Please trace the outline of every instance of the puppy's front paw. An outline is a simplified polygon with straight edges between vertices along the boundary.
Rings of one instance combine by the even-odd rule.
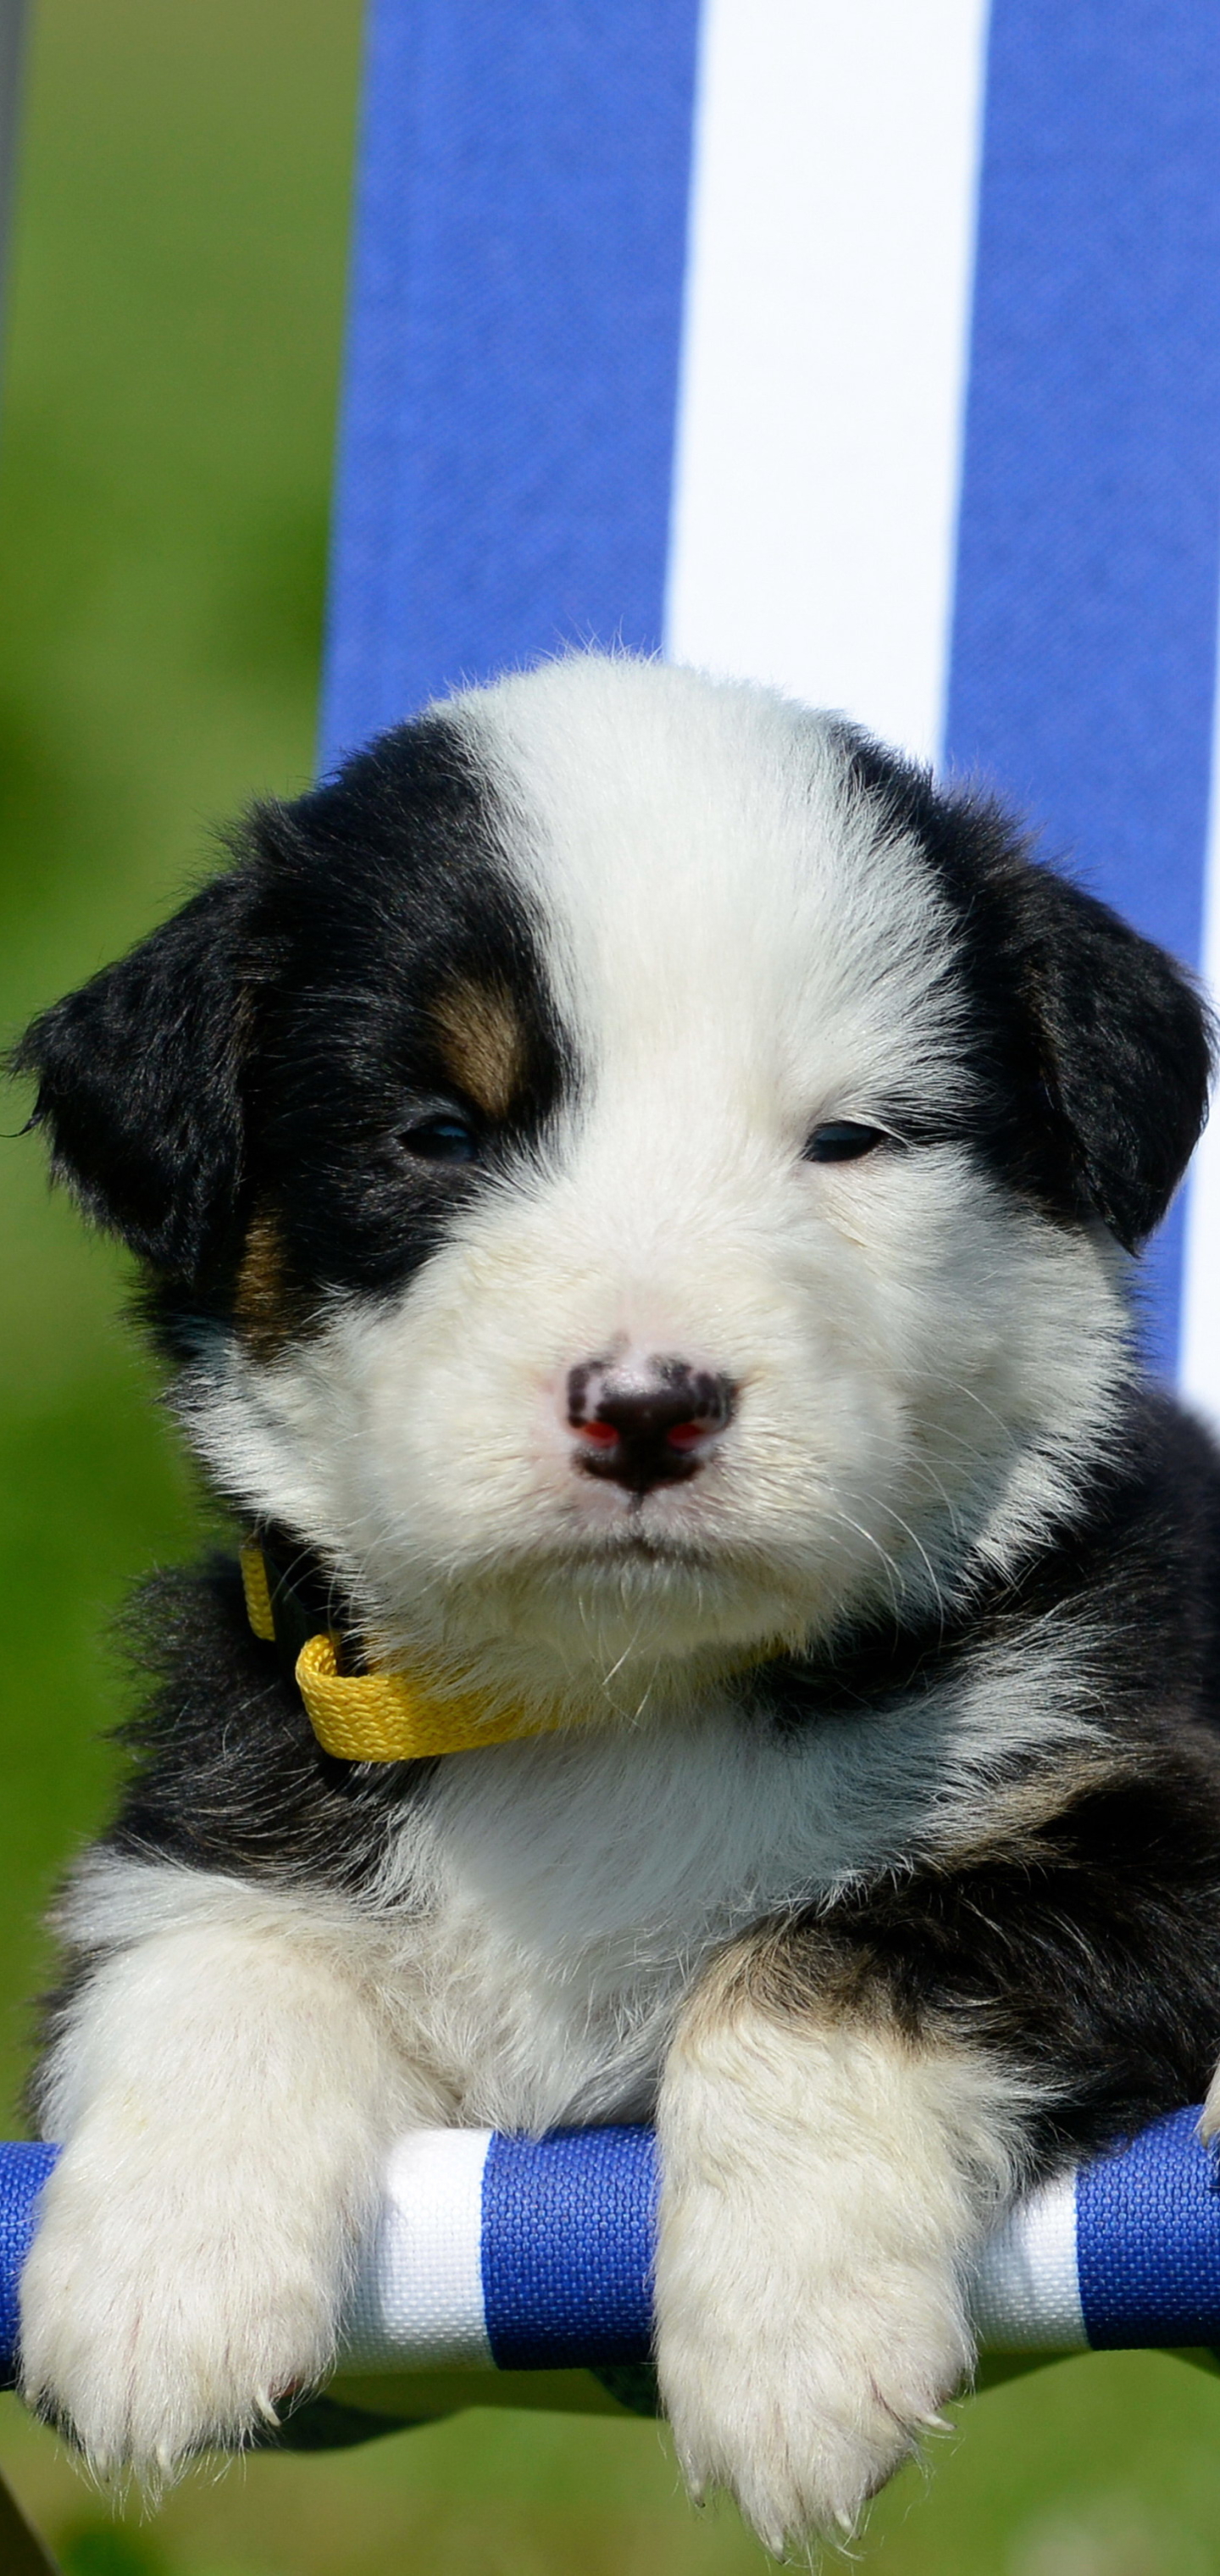
[[[330,2360],[340,2280],[329,2248],[297,2207],[269,2208],[266,2194],[233,2172],[207,2180],[186,2163],[125,2174],[121,2157],[105,2164],[83,2149],[68,2149],[45,2191],[40,2224],[21,2285],[22,2390],[27,2402],[71,2434],[99,2476],[129,2471],[153,2485],[173,2476],[197,2450],[246,2443],[286,2392],[317,2380]]]
[[[702,2228],[698,2211],[673,2211],[668,2245],[658,2269],[660,2389],[684,2476],[696,2499],[712,2488],[727,2488],[764,2545],[777,2557],[817,2536],[852,2533],[864,2505],[915,2449],[922,2431],[939,2426],[938,2407],[970,2366],[970,2347],[954,2279],[854,2264],[845,2245],[841,2261],[803,2266],[800,2247],[744,2243],[730,2256],[719,2228]]]
[[[758,1953],[744,1945],[694,1997],[668,2062],[658,2112],[663,2175],[655,2291],[661,2391],[691,2489],[726,2486],[770,2550],[852,2530],[869,2498],[908,2457],[974,2359],[960,2283],[980,2234],[1010,2192],[1020,2140],[1008,2076],[960,2048],[915,2046],[884,2021],[797,2018],[761,2007],[754,1992],[775,1969],[775,1943]]]
[[[1209,2146],[1215,2145],[1220,2136],[1220,2067],[1212,2077],[1207,2093],[1198,2125],[1198,2135],[1202,2144]]]

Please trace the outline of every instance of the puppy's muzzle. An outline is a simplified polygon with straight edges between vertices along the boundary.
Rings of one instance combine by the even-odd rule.
[[[672,1358],[655,1358],[640,1362],[595,1359],[573,1366],[567,1380],[568,1424],[576,1435],[575,1464],[586,1474],[615,1482],[639,1496],[662,1484],[688,1480],[702,1466],[735,1412],[736,1390],[728,1378]]]

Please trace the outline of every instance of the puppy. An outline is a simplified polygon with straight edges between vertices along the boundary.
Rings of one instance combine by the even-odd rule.
[[[1204,1118],[1209,1052],[1204,1010],[1174,963],[1029,855],[1001,812],[931,781],[836,718],[659,664],[586,656],[456,697],[382,739],[296,803],[254,811],[224,872],[138,949],[38,1020],[20,1050],[59,1175],[140,1257],[182,1427],[217,1491],[264,1541],[248,1609],[232,1562],[154,1582],[141,1612],[153,1684],[118,1820],[72,1876],[58,1916],[69,1962],[37,2088],[44,2132],[65,2142],[23,2286],[24,2389],[101,2467],[157,2476],[206,2444],[236,2444],[331,2360],[342,2291],[390,2141],[413,2122],[517,2128],[655,2118],[664,2173],[655,2297],[661,2391],[691,2493],[726,2486],[772,2550],[852,2525],[972,2363],[962,2278],[1017,2189],[1206,2087],[1220,2047],[1220,1473],[1207,1438],[1142,1376],[1131,1329],[1132,1253],[1163,1214]],[[355,1683],[413,1694],[463,1749],[373,1761],[323,1749],[292,1671],[314,1628]]]

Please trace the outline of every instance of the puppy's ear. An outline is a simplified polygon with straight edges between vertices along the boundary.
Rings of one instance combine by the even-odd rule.
[[[1036,1016],[1041,1077],[1065,1139],[1077,1186],[1127,1250],[1134,1251],[1163,1217],[1205,1122],[1213,1057],[1213,1024],[1191,981],[1166,952],[1141,936],[1099,901],[1038,866],[1029,866],[1021,897],[1024,980]]]
[[[36,1019],[14,1053],[14,1069],[39,1080],[33,1121],[48,1132],[54,1176],[66,1181],[89,1212],[159,1270],[182,1279],[196,1278],[227,1233],[240,1186],[242,1159],[240,1068],[251,990],[240,960],[247,890],[239,869],[214,881],[134,951]]]

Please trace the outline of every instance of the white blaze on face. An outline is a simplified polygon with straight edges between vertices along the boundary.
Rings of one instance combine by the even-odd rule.
[[[321,1336],[269,1368],[235,1361],[230,1396],[200,1415],[202,1444],[227,1467],[244,1451],[250,1500],[281,1515],[356,1575],[390,1646],[490,1656],[519,1683],[549,1658],[577,1686],[584,1667],[827,1633],[846,1606],[919,1613],[952,1581],[972,1547],[1000,1562],[1061,1493],[1082,1434],[1095,1449],[1123,1325],[1112,1257],[1097,1236],[1043,1222],[949,1143],[813,1165],[801,1149],[818,1122],[951,1110],[960,1092],[963,1012],[949,919],[926,861],[849,785],[833,725],[759,691],[711,685],[682,670],[575,658],[455,704],[503,816],[503,866],[527,897],[575,1064],[569,1095],[540,1159],[476,1200],[391,1309],[346,1304]],[[606,1355],[682,1360],[732,1383],[734,1419],[695,1476],[636,1495],[578,1470],[565,1398],[570,1369]]]

